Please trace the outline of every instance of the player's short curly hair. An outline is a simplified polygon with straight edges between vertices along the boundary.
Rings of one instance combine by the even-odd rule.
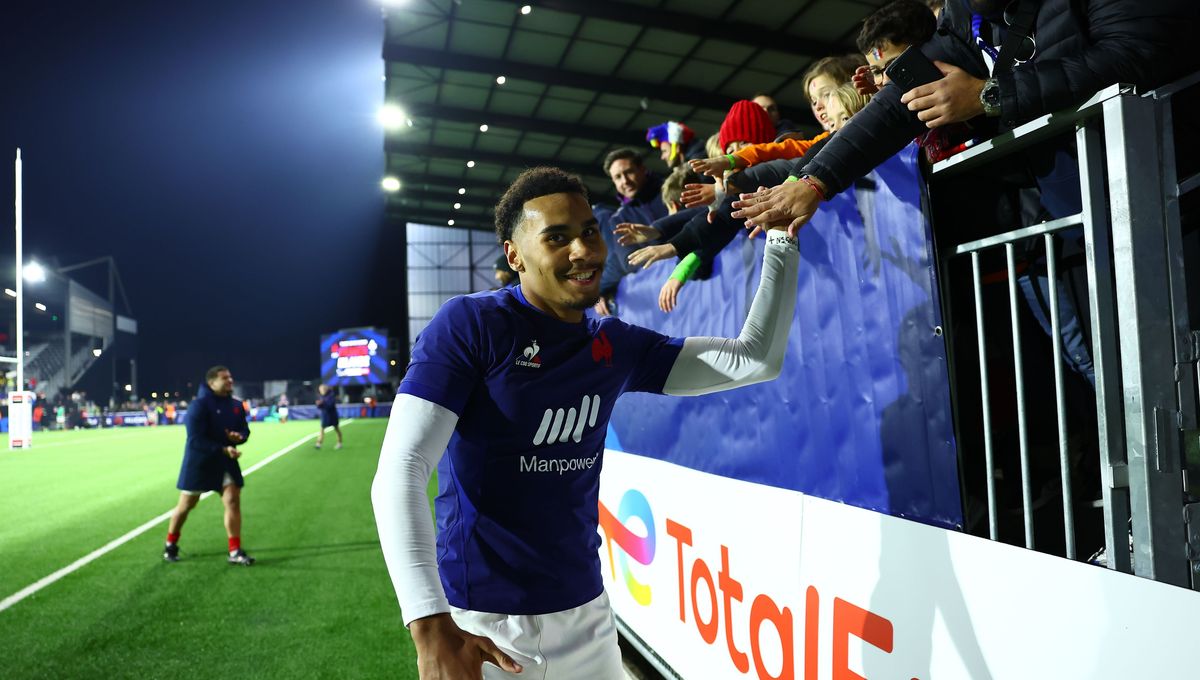
[[[495,228],[498,240],[502,244],[512,238],[512,234],[519,223],[525,203],[536,198],[559,193],[577,193],[588,199],[588,191],[581,179],[577,176],[555,167],[542,166],[526,170],[514,180],[494,208]]]

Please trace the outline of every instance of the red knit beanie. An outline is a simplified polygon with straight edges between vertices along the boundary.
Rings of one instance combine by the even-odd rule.
[[[772,142],[776,135],[775,128],[770,119],[769,115],[764,108],[750,100],[741,100],[734,103],[719,129],[719,143],[723,152],[731,142],[748,142],[754,144],[767,143]]]

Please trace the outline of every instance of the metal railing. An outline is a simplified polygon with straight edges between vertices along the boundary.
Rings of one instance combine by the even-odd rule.
[[[1200,467],[1200,439],[1197,434],[1197,393],[1200,334],[1192,332],[1188,317],[1179,198],[1200,186],[1200,174],[1177,180],[1172,106],[1178,94],[1200,85],[1200,73],[1145,94],[1120,84],[1103,89],[1077,108],[1041,117],[932,166],[933,187],[942,178],[970,173],[1003,158],[1074,131],[1083,208],[1078,214],[942,249],[942,272],[947,274],[949,261],[969,254],[971,261],[979,364],[989,537],[998,541],[998,508],[990,378],[980,258],[988,250],[1004,248],[1012,334],[1017,428],[1025,547],[1035,547],[1027,406],[1014,247],[1040,239],[1044,247],[1049,293],[1058,453],[1063,502],[1064,556],[1078,560],[1070,467],[1058,288],[1060,255],[1053,235],[1082,226],[1086,263],[1106,551],[1108,567],[1176,585],[1200,587],[1200,504],[1190,504],[1186,495],[1185,444]],[[946,336],[952,354],[954,338]]]

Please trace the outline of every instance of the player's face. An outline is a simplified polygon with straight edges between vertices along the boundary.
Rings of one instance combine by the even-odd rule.
[[[208,384],[213,393],[219,396],[228,396],[232,393],[234,382],[230,372],[226,370],[218,373]]]
[[[504,244],[509,263],[519,273],[523,294],[532,305],[564,321],[577,322],[582,319],[584,310],[594,305],[600,298],[600,279],[607,251],[598,223],[584,196],[572,193],[559,193],[532,199],[524,204],[523,216],[511,239]]]

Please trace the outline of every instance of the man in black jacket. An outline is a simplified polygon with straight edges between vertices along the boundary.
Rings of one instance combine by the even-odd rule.
[[[1197,25],[1198,6],[1191,0],[1046,0],[948,0],[937,34],[921,50],[945,73],[945,78],[902,94],[896,86],[887,86],[817,154],[798,161],[791,176],[798,180],[750,194],[734,205],[750,226],[789,224],[791,234],[809,220],[821,200],[840,192],[927,129],[971,119],[981,131],[1009,129],[1037,117],[1079,103],[1109,84],[1126,81],[1147,89],[1196,70],[1200,64],[1187,45]],[[989,51],[998,51],[1007,19],[1025,3],[1034,4],[1033,35],[1021,41],[1016,57],[1025,61],[1011,68],[1003,64],[993,72]],[[1040,159],[1042,177],[1052,177],[1060,168],[1059,159],[1050,154]],[[980,17],[978,32],[973,27],[975,15]]]

